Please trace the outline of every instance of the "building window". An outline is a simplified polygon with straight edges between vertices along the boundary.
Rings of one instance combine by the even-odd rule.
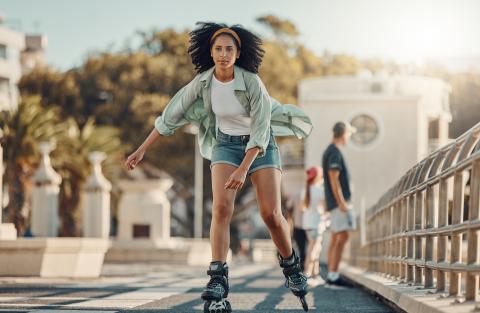
[[[3,59],[7,59],[7,47],[5,45],[1,44],[0,45],[0,58]]]
[[[429,120],[428,131],[428,138],[431,139],[439,139],[440,137],[440,130],[439,132],[440,127],[440,123],[439,119],[431,119]]]
[[[365,114],[359,114],[352,118],[350,122],[351,125],[356,128],[356,133],[353,134],[351,139],[353,143],[361,147],[370,145],[378,138],[379,134],[379,127],[377,122],[374,118],[369,115]]]

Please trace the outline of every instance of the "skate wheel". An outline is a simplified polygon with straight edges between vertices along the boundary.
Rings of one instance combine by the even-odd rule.
[[[306,301],[305,297],[300,297],[299,299],[301,303],[304,310],[305,311],[307,312],[308,310],[308,305]]]
[[[204,313],[228,313],[232,312],[231,305],[228,300],[224,299],[223,299],[219,301],[209,300],[204,303]]]

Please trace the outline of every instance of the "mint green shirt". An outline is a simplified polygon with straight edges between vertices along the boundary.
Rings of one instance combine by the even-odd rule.
[[[240,67],[234,66],[234,91],[237,98],[251,118],[251,128],[250,137],[245,151],[258,146],[260,151],[257,157],[263,156],[269,141],[271,128],[275,136],[287,136],[294,135],[298,138],[306,138],[312,130],[312,124],[310,119],[299,107],[289,104],[281,104],[276,100],[270,97],[259,76]],[[172,135],[176,129],[189,123],[193,123],[199,127],[198,140],[200,151],[203,157],[210,160],[216,140],[217,126],[211,103],[211,82],[214,71],[214,67],[195,76],[193,80],[176,93],[163,112],[155,121],[155,127],[160,134],[165,136]]]

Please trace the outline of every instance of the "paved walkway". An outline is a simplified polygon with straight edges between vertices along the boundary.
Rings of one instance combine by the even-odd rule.
[[[207,280],[205,268],[193,267],[188,268],[162,265],[147,265],[143,264],[121,265],[104,265],[102,278],[96,279],[75,279],[5,278],[0,278],[0,312],[55,312],[59,313],[98,312],[111,313],[120,312],[203,312],[203,302],[198,298]],[[230,267],[231,296],[229,296],[234,312],[303,312],[299,301],[283,285],[284,280],[279,267],[268,265],[237,264]],[[351,288],[332,288],[321,285],[311,290],[307,297],[311,312],[329,312],[333,313],[348,312],[377,313],[392,312],[389,308],[380,303],[373,297],[359,289]]]

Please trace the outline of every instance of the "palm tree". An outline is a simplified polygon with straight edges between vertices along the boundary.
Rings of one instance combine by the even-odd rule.
[[[14,223],[19,234],[23,234],[25,230],[30,210],[28,200],[30,195],[32,184],[30,178],[33,173],[40,158],[37,148],[37,144],[42,141],[55,141],[64,130],[64,125],[59,122],[59,112],[60,108],[42,108],[39,97],[35,96],[26,98],[20,103],[16,111],[12,111],[2,112],[0,119],[0,126],[3,131],[2,145],[4,146],[5,180],[8,190],[9,201],[7,210],[8,214],[8,220]]]
[[[2,112],[0,119],[0,126],[3,131],[2,146],[4,147],[5,179],[8,190],[9,201],[7,210],[8,214],[8,220],[14,223],[19,234],[23,234],[28,226],[28,219],[30,211],[29,202],[32,185],[31,178],[38,164],[40,157],[37,147],[38,143],[44,141],[54,141],[57,147],[51,154],[51,161],[53,166],[62,177],[59,205],[61,224],[60,234],[66,236],[78,235],[76,222],[81,200],[81,193],[84,183],[90,172],[89,153],[95,151],[101,151],[107,153],[107,158],[102,165],[107,177],[115,179],[120,169],[125,148],[120,142],[118,129],[111,127],[96,127],[92,118],[88,119],[86,123],[81,129],[72,117],[63,122],[60,121],[60,107],[42,107],[38,96],[26,97],[19,105],[16,111]]]
[[[57,169],[62,178],[62,182],[60,187],[59,212],[61,221],[60,236],[79,236],[79,230],[78,223],[82,198],[81,199],[82,190],[86,180],[91,172],[91,165],[88,159],[88,155],[94,151],[101,151],[107,154],[107,158],[102,164],[103,171],[109,178],[115,180],[121,169],[122,161],[126,147],[121,144],[119,136],[119,131],[117,128],[108,126],[95,126],[94,120],[91,116],[81,129],[72,117],[65,122],[67,131],[59,138],[58,148],[52,152],[52,163]]]

